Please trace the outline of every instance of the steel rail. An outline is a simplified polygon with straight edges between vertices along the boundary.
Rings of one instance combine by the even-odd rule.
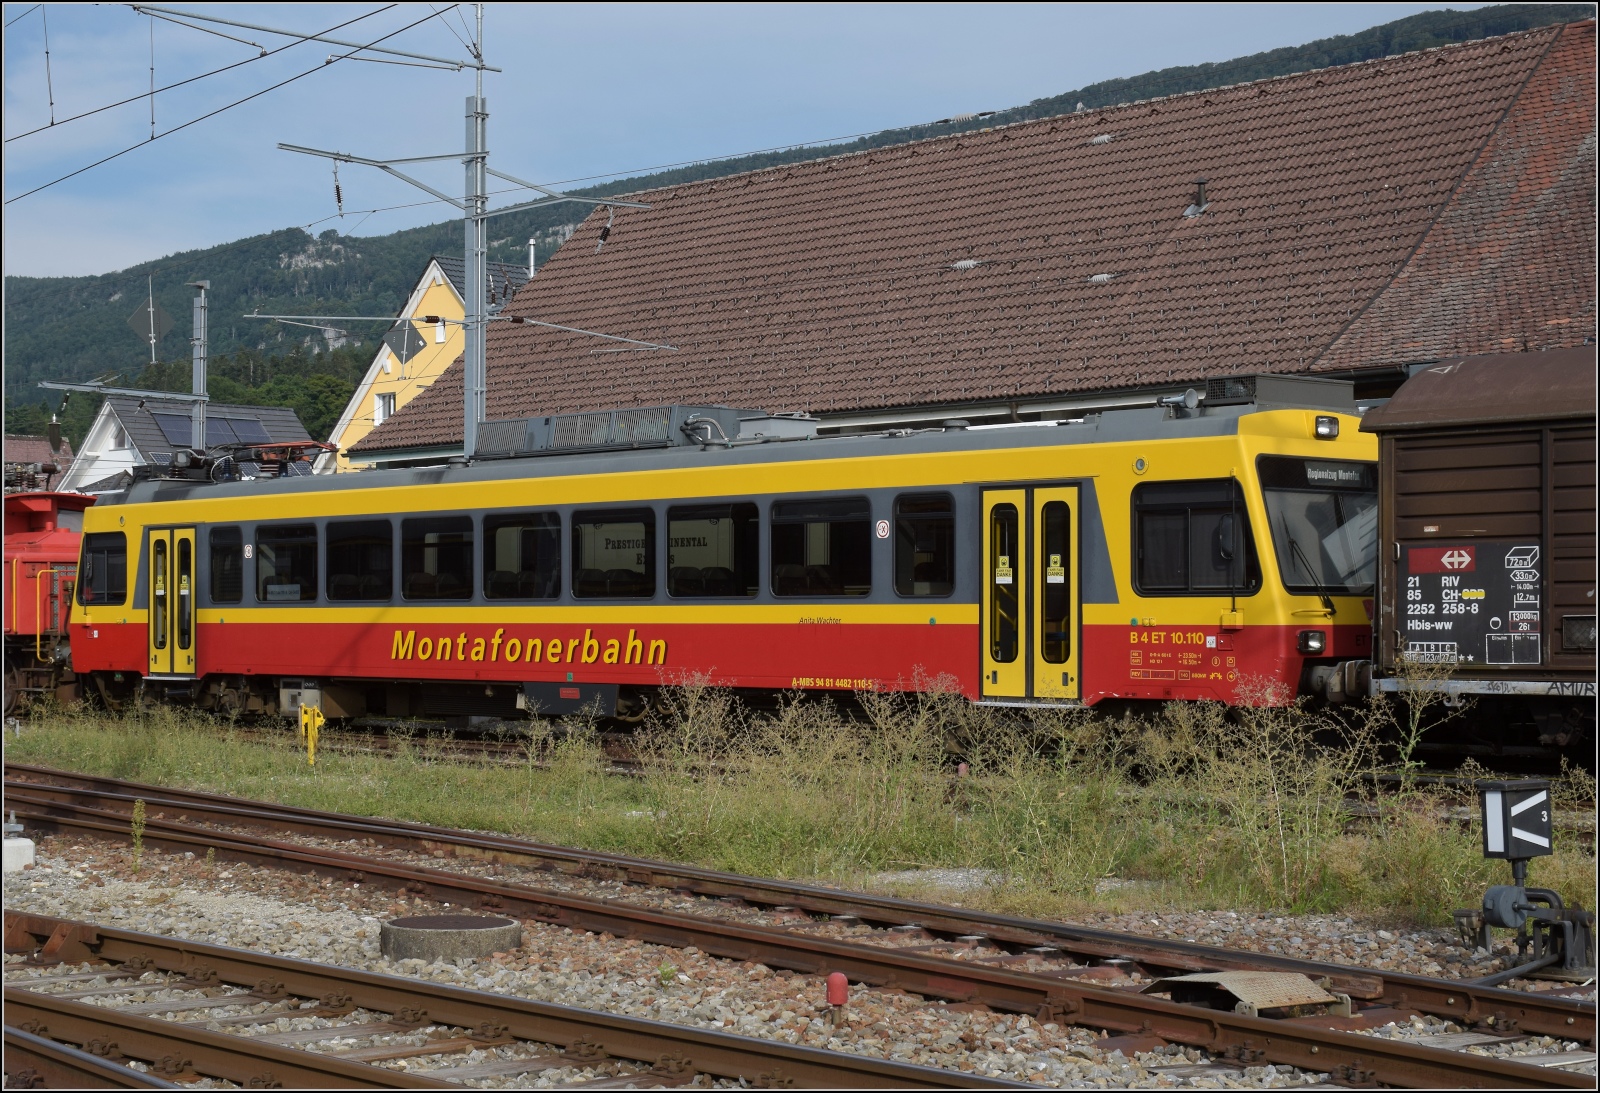
[[[7,1018],[50,1038],[86,1045],[97,1042],[123,1054],[153,1065],[160,1072],[175,1079],[220,1078],[248,1088],[459,1088],[452,1083],[236,1036],[65,999],[7,984],[3,994]],[[172,1010],[183,1011],[185,1003],[175,1002]]]
[[[1297,972],[1315,979],[1329,978],[1331,987],[1352,997],[1470,1025],[1493,1018],[1497,1026],[1594,1044],[1596,1011],[1594,1003],[1403,973],[1373,971],[1341,965],[1022,918],[781,881],[767,880],[647,859],[538,844],[506,836],[456,831],[428,825],[324,812],[8,763],[6,770],[78,782],[106,804],[144,799],[147,806],[169,804],[223,823],[326,836],[338,831],[393,847],[428,852],[447,848],[463,856],[511,864],[546,863],[564,871],[669,888],[683,888],[702,896],[735,897],[759,904],[788,906],[829,915],[852,914],[867,921],[900,925],[913,924],[949,936],[982,934],[1005,945],[1055,947],[1088,958],[1126,958],[1146,966],[1182,971],[1259,970]],[[48,794],[53,787],[7,781],[7,793]]]
[[[1591,1087],[1591,1079],[1528,1065],[1318,1027],[1189,1006],[1149,996],[985,965],[638,907],[618,901],[588,899],[428,868],[371,860],[361,856],[214,831],[147,816],[142,837],[146,845],[199,854],[212,849],[217,858],[316,873],[356,883],[376,882],[435,900],[520,915],[559,925],[681,947],[692,945],[712,955],[811,973],[843,972],[853,981],[1017,1012],[1036,1012],[1041,1018],[1147,1036],[1202,1047],[1216,1056],[1362,1076],[1387,1084],[1423,1088]],[[12,792],[7,803],[41,829],[67,830],[120,842],[131,834],[120,813],[63,803],[35,804]]]
[[[984,1077],[957,1070],[921,1066],[565,1006],[204,943],[40,916],[6,913],[8,949],[26,938],[52,959],[138,964],[203,980],[248,987],[270,996],[339,999],[343,1007],[405,1015],[406,1023],[499,1028],[516,1039],[561,1046],[572,1054],[571,1066],[607,1056],[702,1073],[766,1084],[821,1088],[1031,1088],[1027,1083]],[[54,1016],[47,1019],[50,1035],[60,1034]],[[8,1011],[13,1004],[12,986],[5,991]],[[88,1007],[97,1014],[117,1012],[104,1007]],[[193,1026],[178,1026],[180,1036],[194,1032]],[[451,1085],[429,1079],[429,1086]]]
[[[62,1044],[7,1024],[4,1028],[4,1065],[8,1088],[101,1089],[181,1089],[182,1085],[126,1066],[119,1062]]]

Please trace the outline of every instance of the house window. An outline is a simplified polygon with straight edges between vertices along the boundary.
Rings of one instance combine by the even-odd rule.
[[[395,413],[396,394],[392,392],[378,394],[375,396],[374,425],[380,425]]]
[[[128,437],[125,429],[119,423],[113,427],[110,447],[114,450],[126,450],[129,446]]]

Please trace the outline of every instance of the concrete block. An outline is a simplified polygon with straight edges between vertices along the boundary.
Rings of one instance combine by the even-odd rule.
[[[20,871],[35,863],[35,844],[31,839],[17,837],[3,839],[3,872],[8,873]]]

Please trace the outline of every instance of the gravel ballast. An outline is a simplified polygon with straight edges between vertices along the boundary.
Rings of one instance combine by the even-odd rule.
[[[585,1008],[1040,1084],[1084,1088],[1272,1088],[1321,1084],[1328,1076],[1286,1067],[1222,1067],[1192,1048],[1129,1055],[1092,1046],[1102,1033],[964,1005],[948,1005],[895,991],[856,987],[842,1020],[829,1013],[822,979],[678,949],[525,921],[522,947],[483,959],[430,964],[417,960],[388,961],[379,952],[379,924],[401,914],[449,914],[462,909],[318,878],[147,851],[136,876],[128,848],[51,836],[41,842],[37,867],[4,877],[7,909],[65,917]],[[1140,916],[1141,933],[1241,946],[1312,958],[1449,975],[1449,961],[1433,936],[1366,930],[1334,916],[1244,916],[1227,913]],[[785,912],[722,904],[677,893],[451,858],[443,859],[364,847],[365,852],[536,885],[649,903],[682,912],[705,913],[711,908],[744,921],[774,924]],[[571,1070],[470,1081],[479,1088],[539,1088],[583,1079]],[[466,1065],[529,1053],[517,1046],[410,1062],[402,1069]],[[1493,1046],[1492,1054],[1563,1053],[1581,1048],[1573,1042],[1529,1040]],[[1426,1036],[1463,1031],[1442,1021],[1373,1031],[1375,1035]],[[1103,916],[1096,924],[1129,930],[1133,916]],[[290,1031],[321,1019],[285,1017],[274,1031]],[[164,996],[130,993],[107,1000],[158,1001]],[[865,928],[829,924],[844,938]],[[39,975],[11,964],[7,975]]]

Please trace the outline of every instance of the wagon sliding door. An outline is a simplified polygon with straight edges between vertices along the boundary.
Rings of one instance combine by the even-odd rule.
[[[1079,666],[1078,487],[986,490],[983,494],[983,536],[981,694],[985,699],[1068,700],[1080,697]]]
[[[149,601],[147,630],[149,675],[191,677],[195,672],[195,532],[193,528],[151,530],[147,553]]]

